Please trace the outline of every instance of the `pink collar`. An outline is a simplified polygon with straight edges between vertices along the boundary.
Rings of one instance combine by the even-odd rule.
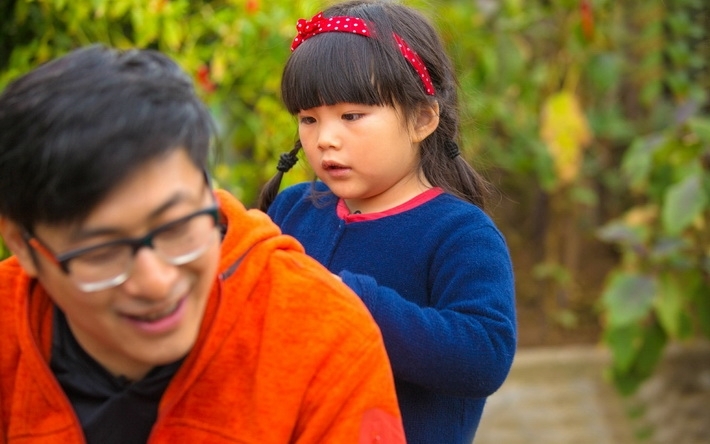
[[[427,202],[444,193],[443,189],[439,187],[434,187],[418,195],[406,202],[390,209],[380,212],[361,214],[350,213],[350,211],[343,199],[339,199],[336,210],[338,217],[347,223],[356,222],[370,221],[402,213],[419,206]]]

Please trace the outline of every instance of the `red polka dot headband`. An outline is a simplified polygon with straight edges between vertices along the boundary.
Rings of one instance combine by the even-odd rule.
[[[372,37],[372,33],[369,29],[367,22],[360,18],[344,16],[339,16],[328,18],[324,18],[322,12],[317,14],[311,20],[299,19],[296,26],[297,30],[297,34],[292,43],[291,48],[292,52],[306,40],[316,35],[327,32],[339,32],[352,33],[368,37]],[[393,34],[401,53],[404,57],[416,71],[421,79],[427,95],[435,95],[435,90],[427,69],[419,55],[412,49],[408,45],[399,35]]]

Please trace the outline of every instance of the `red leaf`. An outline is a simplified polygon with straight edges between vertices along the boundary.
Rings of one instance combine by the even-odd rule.
[[[581,0],[580,3],[581,28],[586,41],[591,41],[594,36],[595,28],[594,17],[592,7],[589,0]]]

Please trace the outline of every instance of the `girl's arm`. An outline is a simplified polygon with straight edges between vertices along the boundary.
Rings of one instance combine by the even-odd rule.
[[[339,276],[361,297],[380,327],[396,377],[432,390],[463,396],[484,397],[493,393],[503,383],[511,366],[516,346],[516,330],[513,271],[506,245],[500,234],[493,227],[483,227],[450,237],[439,247],[430,272],[432,307],[421,307],[406,300],[393,289],[381,286],[371,277],[342,271]]]

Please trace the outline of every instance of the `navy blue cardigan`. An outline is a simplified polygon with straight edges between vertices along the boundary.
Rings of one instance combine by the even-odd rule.
[[[361,297],[381,329],[392,367],[408,443],[471,444],[487,397],[498,389],[508,374],[516,348],[516,330],[513,271],[505,240],[490,218],[477,207],[435,188],[405,204],[381,214],[348,215],[344,203],[331,194],[319,199],[315,205],[310,197],[312,184],[303,183],[282,191],[269,209],[269,214],[284,232],[297,238],[304,246],[307,252],[336,274]],[[314,184],[319,191],[329,191],[322,182]]]

